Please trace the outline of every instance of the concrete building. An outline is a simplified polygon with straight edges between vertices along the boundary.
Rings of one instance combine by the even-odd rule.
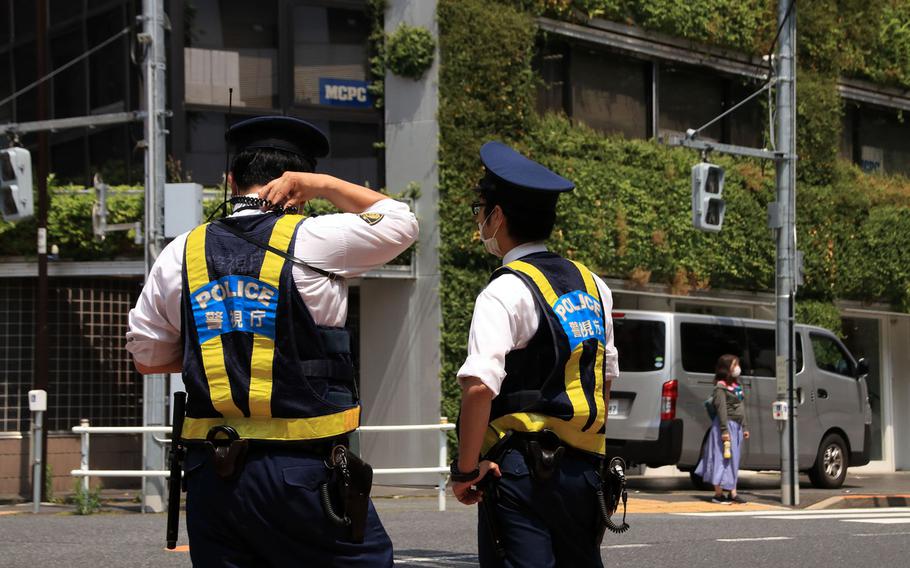
[[[387,267],[353,283],[350,322],[355,334],[365,425],[437,423],[440,415],[440,314],[437,228],[439,57],[419,81],[386,75],[383,109],[377,109],[365,89],[370,81],[370,37],[374,27],[366,0],[171,0],[165,3],[170,22],[168,62],[171,173],[211,187],[220,184],[225,159],[224,130],[230,123],[256,114],[277,113],[302,117],[324,128],[332,142],[332,154],[320,164],[320,170],[395,193],[415,184],[420,190],[414,206],[422,232],[409,264]],[[547,34],[536,69],[542,79],[538,97],[539,110],[558,110],[605,133],[620,132],[631,138],[659,137],[705,121],[749,91],[766,69],[761,60],[598,19],[581,26],[542,18],[537,24]],[[84,417],[96,425],[133,425],[141,423],[141,382],[121,345],[128,311],[140,290],[143,268],[139,258],[83,262],[58,261],[51,264],[52,359],[49,422],[55,486],[59,492],[73,488],[67,472],[78,464],[78,440],[68,432]],[[910,417],[900,410],[910,405],[910,315],[891,311],[887,306],[840,304],[848,347],[870,361],[875,448],[869,469],[910,469]],[[0,265],[0,495],[28,494],[27,458],[29,419],[25,395],[32,382],[36,264],[21,258],[6,258]],[[910,95],[858,81],[843,80],[838,89],[847,102],[841,153],[870,170],[910,173],[909,128],[882,109],[910,110]],[[135,41],[128,35],[55,78],[51,86],[52,118],[140,108],[139,68],[130,61]],[[123,183],[142,183],[142,152],[135,147],[142,135],[137,124],[55,133],[51,136],[51,169],[59,178],[89,185],[96,168]],[[56,68],[135,21],[138,0],[94,0],[49,2],[50,69]],[[653,309],[774,318],[773,298],[768,294],[715,291],[682,297],[668,294],[665,287],[633,288],[623,281],[611,281],[618,309]],[[35,14],[33,1],[0,0],[0,100],[35,80]],[[436,465],[436,433],[364,434],[360,442],[365,457],[377,467]],[[705,136],[724,142],[760,146],[761,108],[756,104],[708,129]],[[384,31],[393,31],[403,22],[436,31],[436,0],[388,0],[384,18]],[[126,462],[138,468],[140,442],[134,438],[93,444],[93,468]],[[25,97],[0,107],[0,123],[34,120],[34,99]],[[432,476],[401,476],[398,481],[433,484]],[[232,109],[228,111],[228,89],[233,89]]]

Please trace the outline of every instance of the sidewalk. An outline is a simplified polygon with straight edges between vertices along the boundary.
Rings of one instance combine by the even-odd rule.
[[[738,492],[749,502],[744,505],[721,505],[710,503],[712,491],[701,491],[692,487],[688,475],[673,468],[648,469],[644,475],[630,475],[628,479],[629,503],[629,514],[649,514],[722,511],[735,507],[739,510],[767,510],[781,507],[779,473],[742,472]],[[834,490],[814,489],[805,476],[801,476],[799,509],[832,509],[910,506],[910,472],[891,473],[849,473],[843,487]],[[376,484],[371,492],[379,508],[400,500],[403,507],[408,502],[421,502],[421,507],[434,508],[437,496],[435,488],[394,487]],[[140,513],[137,490],[106,490],[101,493],[102,512]],[[7,497],[0,499],[0,516],[21,513],[32,513],[32,502]],[[40,508],[41,514],[68,514],[74,511],[73,505],[66,503],[43,503]],[[447,505],[450,509],[458,506],[449,492]]]

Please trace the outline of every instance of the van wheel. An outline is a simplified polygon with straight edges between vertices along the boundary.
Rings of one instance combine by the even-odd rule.
[[[846,477],[848,466],[848,456],[845,442],[839,434],[828,434],[820,444],[815,465],[807,472],[813,486],[818,488],[833,489],[841,487]]]
[[[701,476],[697,475],[694,471],[690,471],[689,474],[690,480],[694,488],[698,490],[705,491],[709,491],[713,490],[713,486],[709,483],[707,483],[703,480]]]

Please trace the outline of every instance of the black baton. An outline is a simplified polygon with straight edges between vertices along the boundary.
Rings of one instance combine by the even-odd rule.
[[[174,399],[170,455],[170,473],[168,485],[168,498],[166,544],[166,548],[171,550],[175,549],[178,537],[181,492],[182,468],[184,453],[181,436],[184,421],[186,392],[175,392]]]

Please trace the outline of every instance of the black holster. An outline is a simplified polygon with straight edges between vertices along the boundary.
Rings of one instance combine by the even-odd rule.
[[[350,542],[363,543],[369,507],[369,499],[372,483],[372,467],[353,453],[344,445],[335,445],[326,464],[332,471],[330,482],[320,485],[320,498],[327,518],[336,526],[350,529]],[[333,494],[341,503],[340,512],[333,504]]]
[[[626,532],[630,527],[625,521],[628,496],[626,488],[626,480],[624,472],[626,462],[617,457],[610,460],[609,465],[601,470],[601,487],[596,491],[597,502],[600,513],[600,528],[598,532],[598,543],[602,542],[606,530],[619,534]],[[623,509],[623,520],[617,525],[612,519],[612,515],[616,513],[621,502]]]
[[[245,464],[245,459],[249,445],[249,441],[240,439],[239,435],[234,428],[226,425],[212,427],[207,434],[205,445],[212,456],[214,469],[219,478],[226,480],[236,479],[242,471]]]
[[[549,430],[544,430],[538,433],[522,435],[518,438],[519,448],[525,458],[531,477],[537,482],[548,482],[559,467],[562,458],[565,453],[566,447],[555,433]]]

